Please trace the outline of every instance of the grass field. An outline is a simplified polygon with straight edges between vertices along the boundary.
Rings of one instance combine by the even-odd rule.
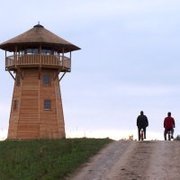
[[[109,139],[96,139],[80,138],[78,139],[74,139],[52,140],[44,140],[22,141],[4,141],[0,142],[0,179],[3,180],[63,180],[66,176],[74,171],[80,165],[88,160],[91,156],[95,154],[108,143],[113,141]]]

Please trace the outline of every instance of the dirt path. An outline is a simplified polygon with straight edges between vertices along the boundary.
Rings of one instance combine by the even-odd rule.
[[[171,142],[157,141],[146,141],[142,142],[128,141],[119,141],[112,143],[104,149],[97,155],[91,159],[88,163],[84,165],[84,167],[71,177],[67,180],[180,180],[180,142],[176,141]]]

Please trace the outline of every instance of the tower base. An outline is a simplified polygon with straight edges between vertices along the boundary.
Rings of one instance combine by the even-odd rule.
[[[40,71],[34,68],[35,69],[22,69],[16,72],[16,80],[14,85],[14,89],[11,108],[8,133],[8,139],[58,139],[65,138],[65,134],[64,119],[62,103],[59,83],[58,76],[58,70],[44,69]]]

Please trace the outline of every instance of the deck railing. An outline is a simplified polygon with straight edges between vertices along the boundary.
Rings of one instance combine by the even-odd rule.
[[[18,67],[40,67],[55,68],[60,69],[64,71],[70,71],[71,67],[71,59],[67,57],[63,56],[51,55],[47,55],[35,54],[29,55],[30,54],[26,55],[20,55],[10,56],[6,57],[6,63],[5,65],[7,70],[14,70]]]

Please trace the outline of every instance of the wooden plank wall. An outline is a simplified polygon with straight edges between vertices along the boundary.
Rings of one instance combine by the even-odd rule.
[[[46,69],[41,71],[41,78],[39,78],[39,71],[36,69],[25,69],[18,72],[23,75],[19,86],[14,85],[14,90],[12,104],[10,119],[9,125],[8,138],[11,139],[40,139],[44,138],[49,139],[64,138],[65,136],[64,119],[62,105],[60,89],[58,80],[58,76],[54,78],[55,74],[58,74],[56,70],[50,70]],[[42,79],[43,74],[48,74],[50,75],[51,79],[51,84],[47,86],[43,84]],[[51,110],[44,110],[44,99],[51,99]],[[13,103],[16,99],[19,102],[15,110],[13,104]]]

